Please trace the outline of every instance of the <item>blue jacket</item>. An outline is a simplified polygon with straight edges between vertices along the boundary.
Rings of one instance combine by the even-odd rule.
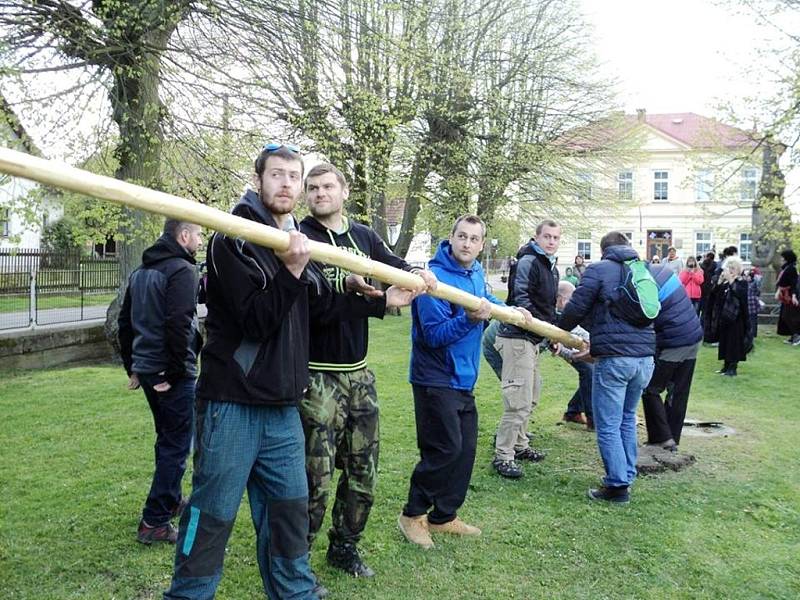
[[[652,325],[643,328],[639,328],[615,316],[610,312],[607,302],[612,296],[613,291],[620,285],[623,261],[639,257],[634,249],[626,245],[606,247],[601,261],[591,264],[587,267],[571,300],[565,307],[557,325],[568,332],[581,323],[591,333],[591,347],[590,352],[593,357],[623,356],[632,357],[654,356],[655,352],[655,334]]]
[[[661,309],[653,324],[656,335],[656,346],[659,350],[693,345],[702,340],[703,336],[702,326],[694,308],[682,284],[674,273],[663,265],[650,265],[649,269],[659,288],[659,300],[661,304]]]
[[[463,307],[428,295],[422,295],[412,302],[412,345],[409,380],[413,384],[469,391],[473,389],[478,375],[484,322],[473,322],[468,319]],[[495,304],[503,305],[502,301],[487,293],[483,270],[479,262],[475,261],[470,269],[465,269],[454,260],[450,252],[450,243],[446,240],[441,242],[435,256],[429,263],[430,270],[435,273],[439,281],[458,288],[476,296],[485,298]]]

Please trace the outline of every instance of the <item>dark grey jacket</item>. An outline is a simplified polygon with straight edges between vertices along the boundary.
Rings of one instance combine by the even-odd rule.
[[[118,319],[121,354],[127,373],[157,374],[163,372],[165,380],[172,384],[183,378],[196,376],[196,361],[202,342],[198,329],[196,309],[198,284],[194,258],[170,236],[165,234],[143,253],[141,266],[132,273]]]

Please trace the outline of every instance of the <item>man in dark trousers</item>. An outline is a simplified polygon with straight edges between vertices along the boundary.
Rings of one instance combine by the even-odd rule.
[[[367,299],[351,294],[335,294],[319,270],[310,261],[309,245],[291,213],[302,191],[303,164],[298,148],[279,144],[267,144],[256,159],[252,190],[247,191],[233,211],[236,216],[289,232],[289,249],[281,252],[218,232],[210,239],[207,256],[207,343],[203,349],[197,395],[198,428],[192,494],[180,522],[172,584],[164,599],[212,599],[220,582],[226,545],[246,488],[256,535],[257,558],[264,591],[269,598],[317,599],[323,591],[318,588],[308,563],[308,496],[302,426],[297,406],[308,385],[309,321],[382,316],[387,305],[408,304],[412,295],[390,287],[383,298]]]
[[[177,531],[169,521],[180,514],[185,503],[182,496],[181,484],[191,443],[197,357],[202,343],[198,332],[196,311],[198,284],[194,257],[202,241],[201,228],[197,225],[176,220],[167,220],[161,237],[143,253],[141,266],[131,274],[118,321],[122,360],[129,377],[129,389],[142,388],[152,412],[156,434],[155,453],[155,470],[137,533],[137,541],[146,544],[176,541]]]
[[[299,405],[306,441],[306,465],[309,488],[309,548],[321,528],[325,513],[330,484],[337,466],[341,471],[333,507],[327,561],[332,566],[357,577],[371,577],[375,573],[361,558],[357,546],[365,527],[374,500],[379,454],[379,410],[374,375],[366,363],[368,344],[368,318],[311,324],[310,375],[308,390]],[[300,230],[312,240],[329,244],[403,270],[417,272],[435,289],[436,278],[430,272],[414,268],[390,251],[381,238],[372,229],[343,215],[343,206],[349,194],[347,182],[342,172],[331,164],[323,163],[309,170],[305,184],[307,205],[310,213],[300,224]],[[323,274],[334,289],[344,291],[349,273],[334,265],[322,265]],[[384,293],[362,280],[359,292],[379,298]]]
[[[414,409],[420,458],[411,477],[407,502],[398,520],[399,528],[408,541],[427,549],[434,547],[430,532],[469,536],[481,535],[480,529],[461,520],[456,514],[465,499],[473,468],[477,444],[478,420],[473,389],[478,376],[484,322],[490,318],[491,304],[504,304],[487,292],[482,267],[476,259],[483,248],[486,232],[484,223],[477,216],[465,215],[455,222],[449,239],[441,242],[429,266],[440,281],[482,298],[477,310],[467,310],[449,302],[426,295],[417,298],[412,306],[412,348],[409,377],[414,395]],[[519,309],[529,321],[531,316],[525,309]]]
[[[664,265],[650,265],[649,269],[659,287],[660,312],[653,323],[656,336],[656,352],[654,372],[642,395],[642,399],[648,435],[647,445],[673,451],[677,451],[687,407],[696,360],[704,336],[700,321],[683,286],[675,274]],[[666,398],[662,401],[661,394],[668,389]]]

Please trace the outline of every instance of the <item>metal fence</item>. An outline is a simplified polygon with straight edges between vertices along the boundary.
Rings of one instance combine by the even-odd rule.
[[[119,267],[116,258],[101,258],[85,255],[79,252],[52,252],[35,249],[16,249],[12,250],[0,250],[0,329],[22,328],[100,318],[104,317],[108,306],[113,299],[119,284]]]

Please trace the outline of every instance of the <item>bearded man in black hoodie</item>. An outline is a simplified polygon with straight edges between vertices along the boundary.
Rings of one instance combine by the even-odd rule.
[[[207,342],[203,350],[197,393],[197,437],[192,494],[180,522],[173,579],[164,599],[213,599],[221,577],[226,545],[246,488],[257,539],[257,558],[266,596],[271,598],[316,599],[323,594],[310,569],[308,559],[308,494],[304,455],[304,437],[297,405],[309,383],[309,323],[383,315],[387,306],[409,304],[414,294],[390,287],[384,297],[369,299],[351,294],[335,293],[310,258],[308,239],[298,231],[292,212],[302,191],[303,163],[297,147],[268,143],[255,161],[254,190],[248,191],[233,210],[233,215],[290,232],[289,248],[283,253],[217,232],[210,240],[207,256]]]
[[[129,380],[129,390],[142,388],[152,412],[156,434],[155,453],[155,470],[137,533],[137,540],[142,543],[165,542],[174,543],[178,532],[169,521],[174,517],[179,516],[185,503],[181,493],[181,483],[191,442],[197,355],[202,344],[197,328],[196,304],[198,287],[194,256],[202,242],[201,229],[198,225],[174,220],[167,220],[161,237],[143,253],[141,266],[131,274],[118,320],[121,354]]]
[[[357,548],[374,500],[379,450],[379,410],[374,375],[366,363],[368,344],[368,318],[311,324],[310,386],[299,406],[306,439],[306,464],[309,487],[309,547],[321,528],[325,513],[330,484],[336,467],[341,470],[333,510],[327,557],[328,564],[357,577],[371,577],[375,573],[363,561]],[[306,200],[311,214],[301,222],[300,228],[310,239],[329,244],[403,270],[418,272],[432,290],[437,278],[428,271],[414,268],[390,251],[378,234],[365,225],[356,222],[343,215],[343,205],[350,192],[343,172],[331,164],[323,163],[311,169],[306,178]],[[348,272],[334,265],[323,265],[323,273],[333,289],[344,290]],[[359,292],[372,297],[380,297],[384,293],[359,277]]]

